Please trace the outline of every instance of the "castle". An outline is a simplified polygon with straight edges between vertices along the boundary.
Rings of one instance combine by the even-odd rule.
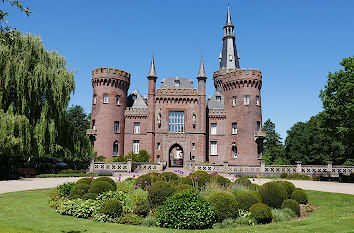
[[[148,84],[148,98],[143,97],[136,89],[128,95],[131,75],[125,71],[111,68],[99,68],[92,71],[92,80],[93,94],[90,135],[94,140],[94,148],[98,155],[102,155],[107,159],[120,155],[125,155],[130,152],[137,153],[143,149],[149,152],[155,162],[166,161],[168,167],[185,167],[187,161],[193,161],[197,163],[208,162],[212,164],[222,164],[225,160],[231,165],[259,165],[262,157],[264,134],[262,130],[261,95],[262,75],[261,71],[253,69],[240,69],[239,58],[235,42],[234,26],[231,21],[230,11],[228,7],[226,24],[224,25],[223,46],[219,57],[220,69],[214,72],[213,77],[215,89],[215,94],[207,100],[206,95],[206,81],[207,77],[204,70],[203,58],[201,58],[197,79],[198,89],[194,88],[192,80],[181,77],[170,77],[161,81],[161,86],[156,89],[157,76],[153,57],[147,78]]]

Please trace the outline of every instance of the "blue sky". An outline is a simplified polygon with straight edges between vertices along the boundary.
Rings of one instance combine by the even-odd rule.
[[[5,5],[11,15],[7,20],[21,31],[40,35],[46,49],[57,51],[65,57],[69,67],[75,73],[76,89],[70,103],[83,106],[87,113],[91,112],[92,89],[91,84],[91,70],[100,67],[112,67],[122,69],[132,74],[130,91],[137,89],[143,94],[147,94],[147,75],[153,49],[158,79],[158,87],[163,76],[167,77],[176,76],[192,78],[197,87],[196,78],[202,49],[207,77],[207,95],[212,95],[214,91],[212,75],[218,68],[218,58],[222,45],[223,26],[226,19],[227,4],[230,4],[232,21],[235,26],[236,41],[240,57],[240,67],[245,68],[254,68],[263,71],[262,102],[263,121],[269,118],[276,124],[277,131],[285,138],[287,130],[297,121],[305,121],[322,110],[321,102],[318,96],[326,81],[328,73],[340,69],[339,62],[345,57],[354,56],[354,1],[350,0],[327,1],[323,0],[299,0],[295,1],[273,0],[228,1],[220,0],[211,1],[193,0],[165,1],[103,1],[63,0],[59,1],[41,0],[32,1],[22,0],[23,5],[30,7],[33,12],[29,18],[15,9]]]

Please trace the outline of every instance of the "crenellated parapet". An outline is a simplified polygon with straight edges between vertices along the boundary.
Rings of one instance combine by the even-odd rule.
[[[158,88],[156,92],[156,94],[179,95],[198,95],[197,89],[195,88]]]
[[[170,103],[171,104],[198,104],[198,98],[196,95],[195,97],[191,96],[166,96],[160,95],[162,96],[156,96],[155,99],[155,103],[164,104]]]
[[[226,109],[222,109],[212,108],[214,109],[209,109],[209,115],[208,113],[209,119],[225,119],[227,115],[226,111],[224,110]]]
[[[252,87],[256,88],[261,89],[262,81],[262,72],[258,70],[254,69],[237,69],[229,70],[224,69],[214,72],[213,76],[214,82],[214,86],[219,89],[221,89],[225,91],[244,87]]]
[[[128,118],[132,118],[136,119],[141,118],[139,119],[147,118],[148,114],[148,109],[146,108],[133,108],[127,107],[125,110],[125,117]]]
[[[98,68],[92,71],[92,86],[103,86],[101,85],[113,86],[121,88],[127,88],[128,90],[130,83],[130,78],[131,74],[125,71],[117,69],[104,67],[105,68]]]

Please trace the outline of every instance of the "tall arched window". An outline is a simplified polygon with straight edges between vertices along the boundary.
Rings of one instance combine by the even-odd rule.
[[[237,159],[237,147],[235,142],[233,142],[232,145],[232,155],[233,159]]]
[[[113,145],[113,156],[117,156],[118,154],[118,152],[119,146],[117,141],[115,141]]]

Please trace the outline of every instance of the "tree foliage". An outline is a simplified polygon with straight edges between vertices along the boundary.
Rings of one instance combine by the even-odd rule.
[[[282,164],[286,163],[284,146],[281,140],[282,139],[279,134],[275,131],[275,124],[268,119],[264,124],[263,126],[263,130],[266,134],[265,140],[264,141],[264,145],[263,158],[266,164]]]

